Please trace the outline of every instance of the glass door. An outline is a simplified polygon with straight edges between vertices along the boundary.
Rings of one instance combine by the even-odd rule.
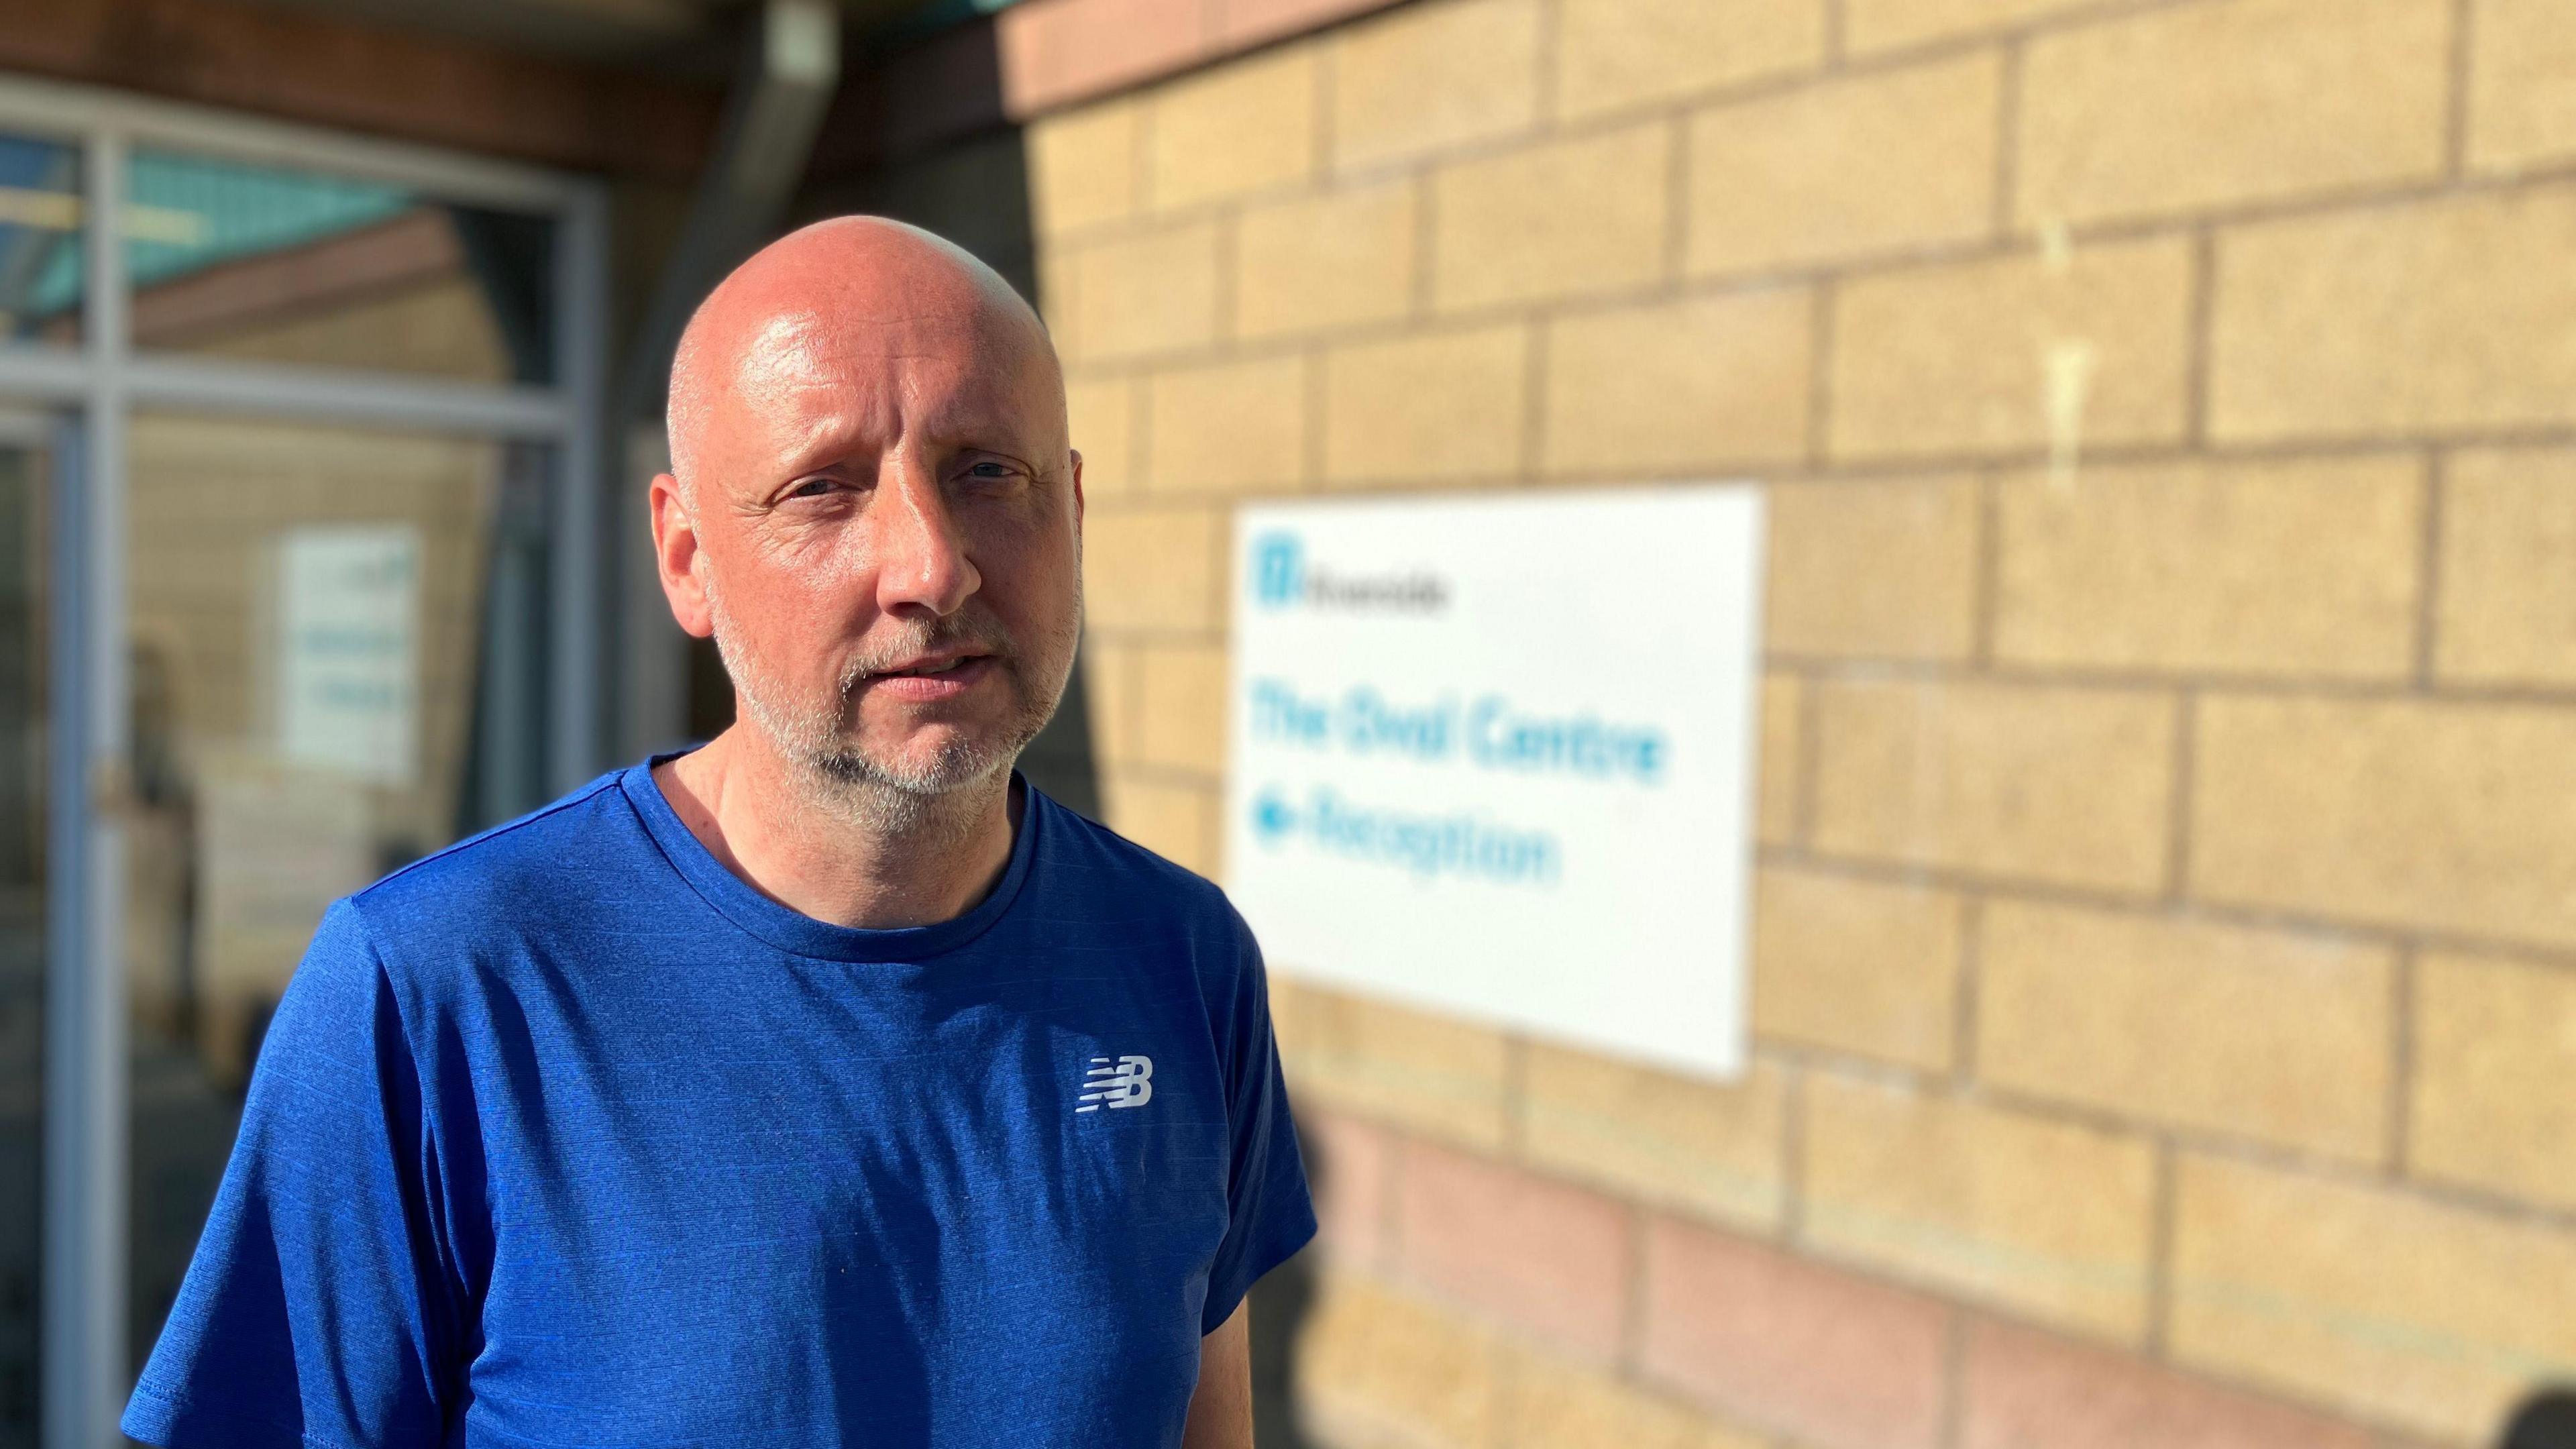
[[[466,436],[353,428],[156,410],[136,413],[129,430],[126,570],[133,790],[124,823],[131,1134],[129,1333],[138,1364],[164,1321],[223,1169],[263,1030],[327,904],[481,826],[534,805],[541,782],[545,448]]]
[[[0,405],[0,1449],[31,1449],[37,1442],[45,1009],[47,781],[49,499],[56,485],[58,421],[47,414]]]
[[[115,1420],[182,1277],[225,1162],[270,1015],[326,903],[470,832],[525,810],[599,768],[606,194],[596,182],[496,161],[0,75],[0,1449],[80,1449],[115,1441]]]

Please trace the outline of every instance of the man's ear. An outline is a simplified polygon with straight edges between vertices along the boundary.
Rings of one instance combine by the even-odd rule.
[[[672,473],[659,473],[651,482],[649,500],[649,513],[659,580],[678,626],[693,637],[707,638],[713,631],[712,614],[704,585],[697,572],[701,549],[694,518]]]
[[[1084,515],[1085,502],[1084,491],[1084,458],[1077,448],[1071,451],[1072,479],[1077,531]]]

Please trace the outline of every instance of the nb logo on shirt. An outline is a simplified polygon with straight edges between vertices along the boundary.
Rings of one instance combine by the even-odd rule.
[[[1113,1059],[1105,1056],[1091,1058],[1084,1082],[1086,1089],[1078,1099],[1082,1104],[1076,1112],[1094,1112],[1105,1106],[1111,1109],[1139,1108],[1151,1099],[1153,1065],[1149,1058],[1141,1055],[1123,1055]]]

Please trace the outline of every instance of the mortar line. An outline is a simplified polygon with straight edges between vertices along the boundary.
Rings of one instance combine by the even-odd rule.
[[[2191,861],[2190,849],[2196,762],[2196,741],[2200,695],[2197,685],[2187,685],[2176,693],[2173,710],[2174,738],[2167,818],[2168,832],[2164,902],[2179,906],[2188,898]]]
[[[2020,132],[2025,44],[2017,35],[2006,42],[2000,49],[1997,106],[1994,193],[1990,210],[1992,233],[1998,241],[2014,236],[2020,178]]]
[[[2446,59],[2449,85],[2444,118],[2444,177],[2455,181],[2466,175],[2472,95],[2475,72],[2474,60],[2475,0],[2452,0],[2450,45]]]
[[[1075,265],[1084,247],[1059,245],[1051,257],[1041,243],[1033,258],[1041,306],[1041,321],[1069,373],[1101,370],[1097,363],[1087,363],[1080,354],[1084,351],[1078,325],[1079,281]]]
[[[1124,778],[1135,779],[1141,769],[1146,775],[1145,783],[1178,783],[1153,778],[1160,770],[1143,762],[1141,720],[1147,702],[1144,684],[1144,656],[1148,646],[1136,645],[1124,650],[1126,666],[1120,683],[1125,702],[1123,717],[1127,735],[1122,766],[1118,772]],[[1189,783],[1203,783],[1197,776],[1190,776]]]
[[[1847,28],[1838,38],[1853,68],[1876,68],[1948,57],[2004,40],[2022,41],[2064,31],[2081,30],[2132,17],[2204,4],[2207,0],[2095,0],[2010,24],[1979,27],[1881,48],[1862,55],[1850,56]]]
[[[1822,726],[1820,698],[1823,680],[1813,673],[1798,673],[1799,690],[1797,730],[1800,741],[1793,800],[1791,831],[1793,841],[1805,847],[1813,836],[1820,791]]]
[[[2204,226],[2193,231],[2189,304],[2191,311],[2190,332],[2186,342],[2186,444],[2193,449],[2205,448],[2209,438],[2218,264],[2217,238],[2214,229]]]
[[[1817,1047],[1766,1037],[1757,1039],[1755,1059],[1776,1064],[1796,1094],[1788,1099],[1801,1104],[1817,1078],[1898,1089],[1928,1098],[1974,1102],[2011,1113],[2147,1145],[2169,1141],[2177,1158],[2194,1155],[2368,1190],[2493,1220],[2564,1231],[2576,1229],[2576,1207],[2559,1207],[2422,1178],[2392,1179],[2375,1160],[2293,1147],[2042,1096],[2021,1089],[1987,1084],[1960,1094],[1938,1075],[1907,1065],[1844,1055],[1841,1048]],[[1766,1240],[1759,1231],[1737,1220],[1713,1218],[1685,1211],[1679,1219],[1751,1240]],[[1555,1183],[1584,1188],[1586,1181],[1535,1165],[1524,1170]],[[1770,1235],[1773,1242],[1787,1236],[1786,1231]]]
[[[1766,867],[1794,868],[1840,878],[1912,887],[1985,892],[2020,902],[2071,907],[2134,918],[2206,922],[2251,930],[2330,937],[2340,941],[2376,944],[2395,949],[2411,941],[2427,949],[2506,957],[2540,968],[2576,972],[2576,948],[2521,938],[2483,936],[2406,924],[2343,918],[2245,903],[2194,898],[2178,903],[2138,892],[2017,877],[1978,874],[1938,864],[1870,859],[1766,845],[1757,848],[1757,863]]]
[[[2058,1344],[2089,1341],[2062,1321],[2035,1316],[2028,1309],[1997,1301],[1968,1299],[1957,1287],[1927,1281],[1884,1266],[1845,1262],[1800,1251],[1800,1259],[1929,1297],[1964,1320],[1971,1334],[1985,1321],[2011,1326]],[[1485,1325],[1511,1340],[1563,1356],[1564,1348],[1518,1319],[1496,1318],[1483,1309],[1402,1274],[1391,1262],[1370,1268],[1349,1257],[1327,1259],[1327,1272],[1359,1274],[1391,1291],[1421,1303],[1437,1306]],[[2294,1407],[2278,1386],[2250,1380],[2222,1365],[2176,1366],[2196,1383],[2233,1390],[2267,1403]],[[2278,1168],[2303,1166],[2271,1155],[2175,1138],[2172,1145],[2178,1175],[2180,1157],[2187,1152]],[[1733,1243],[1777,1243],[1740,1223],[1681,1214],[1676,1220]],[[2485,1206],[2489,1214],[2556,1227],[2576,1226],[2576,1212],[2553,1219],[2506,1205],[2454,1204],[2474,1209]],[[1669,1382],[1640,1370],[1628,1379],[1668,1402],[1686,1403]],[[2342,1182],[2353,1181],[2348,1165],[2332,1164],[2314,1175]],[[2412,1449],[2423,1441],[2389,1430],[2388,1449]],[[2350,1410],[2340,1416],[2365,1429],[2383,1428],[2382,1422]],[[2408,1183],[2399,1188],[2400,1195],[2448,1202],[2444,1194],[2419,1192]],[[1582,1181],[1538,1171],[1532,1175],[1567,1186],[1586,1187]],[[1762,1442],[1793,1446],[1801,1442],[1792,1437],[1766,1436]],[[1379,1124],[1394,1145],[1408,1141],[1393,1127]],[[1793,1065],[1804,1059],[1795,1053],[1771,1053]],[[1720,1413],[1721,1423],[1738,1422]]]
[[[1543,475],[1547,430],[1546,426],[1547,374],[1553,327],[1546,319],[1533,318],[1525,324],[1525,358],[1521,383],[1522,425],[1518,442],[1521,453],[1518,471],[1520,482],[1525,486],[1536,483]]]
[[[1665,242],[1664,272],[1666,280],[1677,289],[1685,284],[1691,192],[1690,179],[1690,126],[1687,112],[1676,110],[1670,120],[1670,157],[1667,181],[1668,214]]]
[[[1803,1244],[1806,1203],[1806,1165],[1807,1067],[1804,1059],[1793,1055],[1786,1060],[1783,1099],[1782,1180],[1782,1212],[1776,1238],[1784,1247],[1795,1249]]]
[[[1122,492],[1133,499],[1148,494],[1154,484],[1151,467],[1152,425],[1151,391],[1155,374],[1141,371],[1127,376],[1130,395],[1127,401],[1131,436],[1128,465],[1130,475]]]
[[[1201,819],[1200,834],[1201,860],[1206,863],[1205,872],[1212,879],[1226,879],[1224,790],[1221,782],[1201,793],[1208,807]]]
[[[1328,395],[1326,349],[1322,343],[1312,343],[1304,351],[1303,383],[1306,412],[1303,446],[1301,492],[1321,492],[1325,485]]]
[[[1383,1280],[1403,1279],[1404,1248],[1400,1205],[1403,1177],[1407,1170],[1412,1141],[1408,1134],[1386,1128],[1386,1170],[1379,1187],[1379,1201],[1374,1205],[1378,1221],[1377,1275]]]
[[[2576,179],[2576,159],[2543,160],[2512,171],[2393,182],[2367,181],[2224,204],[2078,222],[2068,219],[2070,241],[2085,245],[2184,233],[2203,227],[2228,227],[2417,203],[2456,194],[2487,196]],[[1818,84],[1818,72],[1779,73],[1696,98],[1662,99],[1585,116],[1542,132],[1524,131],[1478,139],[1335,171],[1321,183],[1321,191],[1337,192],[1392,181],[1454,163],[1506,156],[1528,149],[1540,136],[1568,141],[1625,130],[1675,110],[1691,114],[1786,97]],[[1120,240],[1200,220],[1212,209],[1233,202],[1272,202],[1320,194],[1317,180],[1279,182],[1222,201],[1196,202],[1156,214],[1140,203],[1132,216],[1090,222],[1054,232],[1049,244],[1060,249]],[[1782,269],[1773,275],[1794,277],[1830,267],[1872,272],[1937,261],[1985,259],[2023,249],[2014,238],[1987,237],[1973,246],[1920,244]],[[2000,38],[1988,36],[1901,58],[1872,57],[1851,67],[1855,73],[1901,70],[1996,46]],[[2202,4],[2207,0],[2158,0],[2164,4]]]
[[[2032,249],[2023,240],[1988,238],[1900,247],[1850,257],[1648,282],[1541,301],[1484,304],[1435,314],[1431,307],[1432,225],[1428,170],[1413,173],[1421,216],[1409,312],[1400,318],[1317,329],[1312,335],[1348,343],[1408,338],[1421,329],[1472,330],[1534,315],[1573,316],[1615,311],[1673,297],[1718,297],[1894,278],[2029,257]],[[2470,178],[2454,186],[2433,184],[2252,205],[2226,210],[2070,227],[2069,239],[2080,248],[2188,240],[2197,235],[2266,222],[2356,216],[2460,196],[2498,196],[2576,184],[2576,162],[2503,178]],[[2229,455],[2256,457],[2337,454],[2417,446],[2426,441],[2560,444],[2576,437],[2576,428],[2560,424],[2430,427],[2397,438],[2352,432],[2290,435],[2276,440],[2234,440],[2223,445]],[[1917,452],[1873,454],[1848,466],[1913,471],[1956,466],[1965,461],[2006,462],[2045,460],[2045,448],[1935,447]],[[1198,354],[1200,348],[1160,348],[1075,358],[1074,366],[1085,374],[1136,370]],[[2168,456],[2187,445],[2187,426],[2169,442],[2110,443],[2087,447],[2088,458],[2111,461],[2140,456]],[[1200,210],[1129,229],[1140,236],[1213,222],[1213,210]],[[1133,238],[1085,235],[1081,241],[1056,244],[1065,257]],[[1292,347],[1294,338],[1279,335],[1252,343],[1254,347]]]
[[[1085,633],[1122,647],[1156,645],[1211,645],[1221,647],[1226,643],[1225,630],[1213,627],[1181,627],[1155,628],[1118,624],[1087,624]]]
[[[1961,1442],[1964,1413],[1970,1315],[1956,1299],[1945,1303],[1942,1375],[1942,1400],[1935,1441],[1940,1449],[1953,1449]]]
[[[2435,688],[2441,613],[2440,594],[2443,584],[2441,568],[2445,504],[2450,484],[2451,454],[2439,447],[2427,449],[2424,464],[2422,524],[2418,572],[2413,667],[2414,681],[2419,689],[2429,692]]]
[[[1895,454],[1833,460],[1820,468],[1806,464],[1803,444],[1795,455],[1747,453],[1674,467],[1604,467],[1584,473],[1585,482],[1604,486],[1699,482],[1713,476],[1754,475],[1779,484],[1828,488],[1898,481],[1921,482],[1926,474],[1992,471],[2008,487],[2013,474],[2037,473],[2048,464],[2045,452],[2028,449],[1994,453]],[[2217,446],[2199,453],[2178,442],[2104,445],[2087,451],[2087,470],[2160,468],[2193,463],[2340,462],[2419,456],[2428,448],[2534,451],[2576,447],[2576,427],[2553,427],[2390,438],[2344,437]],[[1350,492],[1453,497],[1476,488],[1508,488],[1517,476],[1505,471],[1435,481],[1419,476],[1374,475],[1347,481]],[[2229,689],[2264,692],[2276,684],[2369,693],[2369,679],[2272,668],[2261,673],[2233,670],[2203,676]],[[1292,355],[1311,345],[1360,346],[1380,341],[1446,336],[1504,325],[1489,321],[1480,327],[1442,327],[1367,339],[1308,337],[1233,353],[1235,360]],[[1807,661],[1901,673],[1919,672],[1937,661],[1895,654],[1835,656],[1774,649],[1773,662]],[[1104,512],[1230,501],[1242,495],[1235,489],[1165,491],[1148,502],[1108,497],[1093,501]],[[2051,671],[1998,663],[2024,677],[2122,684],[2151,678],[2141,670],[2078,665]],[[2445,696],[2556,701],[2576,696],[2576,687],[2454,684]],[[1076,383],[1146,377],[1156,368],[1076,368],[1068,377]],[[1513,314],[1508,324],[1561,320],[1576,313]],[[1156,359],[1160,367],[1184,366],[1186,354],[1164,353]]]
[[[1230,206],[1215,219],[1212,230],[1216,261],[1215,295],[1212,299],[1215,333],[1210,351],[1220,359],[1231,358],[1235,352],[1239,331],[1238,321],[1240,252],[1239,239],[1240,212]]]
[[[1204,772],[1188,766],[1149,761],[1131,756],[1119,771],[1122,777],[1136,783],[1176,789],[1221,790],[1224,782],[1221,774]],[[1130,691],[1141,689],[1141,685],[1131,682]],[[1138,669],[1130,672],[1141,676],[1141,660]]]
[[[1819,76],[1840,73],[1871,74],[1937,64],[2001,44],[2019,44],[2060,31],[2081,29],[2126,16],[2203,4],[2207,0],[2135,0],[2031,20],[2016,27],[1979,29],[1856,55],[1850,50],[1844,0],[1825,0],[1823,61],[1816,67],[1768,70],[1678,93],[1607,108],[1583,116],[1579,127],[1615,125],[1674,103],[1693,109],[1787,95],[1811,85]],[[1437,148],[1402,162],[1381,163],[1379,172],[1424,160],[1445,160],[1512,147],[1533,133],[1517,133],[1512,137],[1482,138]],[[1014,119],[1019,124],[1123,95],[1139,96],[1190,73],[1186,71],[1140,81]],[[1241,61],[1268,49],[1291,45],[1340,29],[1345,22],[1213,58],[1195,69]],[[1548,65],[1550,31],[1542,34],[1540,81],[1547,106],[1537,117],[1542,123],[1556,120],[1553,67]],[[1364,169],[1353,172],[1353,180],[1367,176]]]
[[[2531,707],[2561,709],[2576,703],[2576,687],[2448,683],[2428,694],[2406,673],[2365,678],[2303,673],[2185,675],[2086,666],[2028,665],[2002,661],[1981,670],[1962,660],[1887,656],[1843,657],[1772,649],[1763,662],[1774,669],[1803,669],[1851,682],[1992,685],[2034,690],[2084,690],[2163,694],[2182,689],[2234,699],[2315,699],[2374,704],[2409,704],[2466,707]]]
[[[1123,745],[1109,726],[1123,723],[1127,702],[1124,689],[1107,689],[1110,671],[1104,669],[1103,660],[1112,651],[1124,653],[1124,646],[1085,624],[1077,656],[1087,696],[1086,702],[1091,718],[1095,771],[1102,781],[1124,761]],[[1105,788],[1098,804],[1106,815]],[[1124,672],[1116,676],[1123,686]]]
[[[1407,321],[1416,324],[1433,323],[1433,285],[1435,261],[1434,230],[1436,223],[1436,197],[1431,170],[1426,167],[1414,173],[1415,221],[1411,309]]]
[[[1556,77],[1558,51],[1561,40],[1561,0],[1541,0],[1538,11],[1538,22],[1533,61],[1535,68],[1533,99],[1536,134],[1543,136],[1553,132],[1559,119]]]
[[[1142,232],[1167,223],[1171,219],[1156,216],[1153,189],[1153,135],[1158,117],[1158,109],[1150,95],[1138,95],[1133,104],[1136,121],[1131,142],[1131,164],[1134,176],[1134,204],[1132,214],[1123,220],[1123,227],[1134,232]]]
[[[2154,1362],[2168,1358],[2172,1299],[2173,1262],[2177,1212],[2178,1159],[2173,1139],[2160,1134],[2155,1141],[2151,1215],[2151,1238],[2148,1265],[2146,1337],[2143,1356]]]
[[[2416,1064],[2414,1009],[2417,976],[2420,969],[2419,948],[2410,943],[2399,948],[2392,973],[2391,1060],[2388,1110],[2387,1171],[2392,1180],[2403,1182],[2411,1171],[2413,1086]]]
[[[1338,93],[1337,45],[1319,44],[1315,46],[1315,76],[1313,100],[1315,119],[1311,142],[1315,182],[1326,195],[1336,189],[1333,169],[1336,135],[1333,122]]]
[[[1972,633],[1969,665],[1978,670],[1991,668],[1995,659],[1995,642],[1999,627],[2002,537],[2002,479],[1992,470],[1980,470],[1977,476],[1978,508],[1972,606]]]
[[[1492,1449],[1545,1449],[1540,1445],[1527,1443],[1521,1423],[1521,1376],[1504,1370],[1497,1363],[1496,1370],[1485,1375],[1484,1392],[1493,1421]],[[1508,1336],[1512,1341],[1548,1352],[1552,1347],[1542,1333],[1532,1332],[1533,1325],[1505,1321],[1490,1308],[1464,1303],[1454,1303],[1470,1321]],[[1446,1291],[1439,1295],[1444,1300],[1451,1300]]]
[[[2391,1177],[2375,1159],[2333,1155],[2164,1121],[2146,1119],[1990,1084],[1980,1087],[1969,1100],[2041,1121],[2059,1123],[2134,1142],[2170,1141],[2176,1152],[2260,1167],[2267,1171],[2362,1189],[2394,1199],[2472,1215],[2494,1222],[2533,1226],[2560,1232],[2576,1229],[2576,1210],[2503,1195],[2502,1190],[2464,1187],[2446,1181]],[[1940,1081],[1905,1069],[1808,1052],[1776,1054],[1801,1063],[1809,1074],[1849,1081],[1902,1086],[1930,1098],[1958,1098]]]
[[[1632,1380],[1640,1372],[1647,1326],[1646,1303],[1649,1280],[1647,1245],[1652,1215],[1642,1199],[1630,1198],[1624,1204],[1627,1210],[1627,1246],[1622,1289],[1623,1297],[1619,1339],[1614,1355],[1614,1367],[1618,1376]]]
[[[2142,1124],[2009,1091],[1980,1093],[1990,1104],[2038,1118],[2145,1141],[2147,1145],[2171,1150],[2177,1188],[2181,1157],[2192,1155],[2378,1192],[2388,1197],[2478,1215],[2492,1222],[2557,1231],[2576,1229],[2576,1209],[2548,1208],[2416,1180],[2390,1181],[2376,1169],[2283,1148],[2173,1129],[2169,1124]],[[1845,1263],[1847,1271],[1881,1282],[1906,1287],[1980,1318],[1991,1318],[2064,1339],[2070,1335],[2064,1323],[2034,1318],[2008,1304],[1967,1300],[1956,1289],[1911,1278],[1898,1269]],[[1899,1085],[1927,1095],[1942,1095],[1934,1085],[1901,1070],[1864,1071],[1821,1053],[1769,1047],[1759,1055],[1780,1064],[1802,1086],[1807,1072],[1817,1072],[1851,1081]],[[1744,1223],[1683,1212],[1675,1220],[1731,1241],[1782,1245],[1782,1233],[1765,1234]],[[1373,1277],[1429,1301],[1456,1303],[1440,1291],[1420,1284],[1389,1259]],[[1597,1192],[1598,1185],[1544,1167],[1515,1168],[1545,1182]],[[1385,1132],[1398,1157],[1414,1143],[1401,1129],[1363,1116]],[[2191,1371],[2214,1382],[2237,1384],[2220,1369],[2197,1367]],[[1794,1243],[1786,1245],[1808,1260],[1836,1265]],[[1396,1167],[1389,1174],[1384,1202],[1392,1208]],[[1526,1338],[1527,1330],[1505,1324],[1503,1330]],[[1458,1305],[1472,1315],[1482,1313],[1472,1305]]]
[[[1808,466],[1814,470],[1829,467],[1830,433],[1833,395],[1831,382],[1835,340],[1833,314],[1840,283],[1837,276],[1826,275],[1815,278],[1811,299],[1811,347],[1806,448]]]
[[[1978,1015],[1980,1009],[1984,935],[1987,900],[1983,893],[1969,893],[1962,898],[1954,1005],[1951,1080],[1953,1089],[1964,1089],[1973,1084],[1977,1073]]]

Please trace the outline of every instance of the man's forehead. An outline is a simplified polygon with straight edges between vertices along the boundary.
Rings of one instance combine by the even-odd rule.
[[[752,400],[768,392],[812,386],[824,381],[833,369],[832,342],[819,317],[805,310],[775,313],[744,337],[736,348],[729,373],[733,393]]]
[[[740,334],[717,407],[752,432],[803,437],[819,426],[859,432],[906,427],[1040,426],[1055,403],[1031,347],[995,309],[789,309],[764,317]]]
[[[945,364],[982,371],[1016,371],[1019,363],[1016,331],[986,309],[915,309],[795,306],[771,311],[737,334],[727,370],[736,388],[750,392],[765,383],[801,383],[839,372],[882,365],[890,361]]]
[[[717,286],[685,329],[672,366],[670,421],[673,461],[685,487],[716,446],[735,454],[723,466],[769,472],[788,450],[810,459],[813,439],[840,436],[853,446],[889,443],[898,433],[960,442],[962,433],[1006,437],[1025,448],[1050,454],[1063,446],[1064,398],[1053,349],[1038,316],[1003,278],[964,252],[924,232],[882,219],[851,217],[816,223],[766,247]]]

